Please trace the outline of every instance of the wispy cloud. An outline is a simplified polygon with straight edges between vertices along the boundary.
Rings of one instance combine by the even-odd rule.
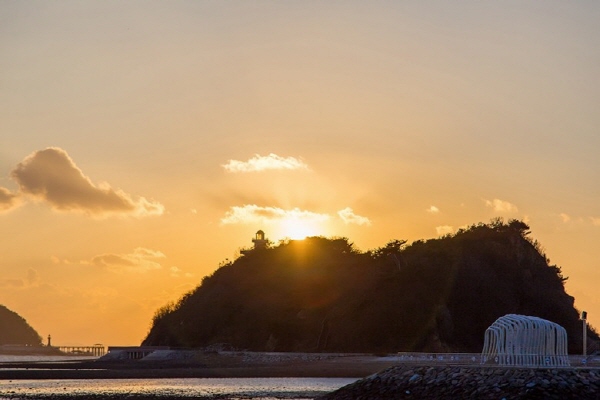
[[[185,273],[179,268],[175,266],[171,266],[169,270],[171,277],[179,278],[180,277],[184,277],[188,278],[193,276],[193,274],[189,273]]]
[[[444,225],[442,226],[438,226],[435,228],[436,230],[437,235],[441,236],[454,233],[454,231],[455,231],[453,227],[448,225]]]
[[[565,213],[563,213],[559,214],[559,215],[561,219],[564,223],[567,223],[571,221],[571,216]]]
[[[257,154],[247,161],[230,160],[225,164],[221,166],[228,172],[235,173],[258,172],[268,170],[308,170],[308,165],[301,160],[293,157],[289,157],[285,158],[272,153],[267,156],[261,156]]]
[[[25,284],[24,280],[20,279],[1,278],[3,279],[0,279],[0,288],[24,288]]]
[[[39,283],[39,276],[37,270],[36,270],[32,268],[28,268],[27,274],[27,278],[26,279],[28,284],[32,286],[33,286]]]
[[[326,221],[331,217],[327,214],[316,213],[309,211],[296,208],[287,210],[276,207],[265,207],[254,205],[246,205],[242,206],[234,206],[229,209],[221,220],[221,224],[250,224],[276,222],[289,219],[305,220],[317,222]]]
[[[371,222],[369,218],[355,214],[351,207],[347,207],[337,212],[342,221],[346,224],[368,225],[367,226],[371,225]]]
[[[12,209],[16,207],[20,203],[19,198],[17,194],[13,193],[6,188],[0,187],[0,212],[7,211]]]
[[[49,203],[55,210],[84,212],[94,216],[123,215],[141,217],[153,215],[161,215],[164,211],[164,206],[157,202],[150,201],[143,197],[134,200],[130,195],[122,191],[111,188],[109,184],[103,183],[97,186],[80,170],[66,152],[59,148],[52,147],[44,150],[37,151],[27,157],[11,171],[11,176],[19,185],[21,192],[37,199]]]
[[[135,249],[132,253],[126,254],[122,254],[108,253],[95,256],[89,261],[83,261],[82,264],[98,266],[116,272],[135,272],[144,273],[153,270],[157,270],[162,268],[161,264],[156,261],[156,259],[165,258],[165,256],[162,252],[140,247]]]
[[[590,217],[591,220],[593,225],[596,226],[600,226],[600,218],[592,217]]]
[[[32,268],[28,268],[27,272],[27,276],[23,279],[16,279],[6,278],[0,279],[0,288],[24,289],[30,287],[38,286],[39,282],[39,278],[37,270]]]
[[[513,204],[507,201],[505,201],[498,199],[497,199],[490,200],[485,200],[486,206],[487,206],[493,209],[493,211],[501,213],[513,213],[518,211],[518,208]]]
[[[439,208],[433,205],[431,205],[426,211],[433,214],[436,214],[440,212]]]

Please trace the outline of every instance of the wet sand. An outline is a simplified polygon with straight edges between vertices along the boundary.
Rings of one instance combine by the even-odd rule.
[[[186,359],[137,360],[101,360],[52,362],[0,363],[0,379],[14,388],[9,391],[0,381],[0,399],[18,399],[22,400],[37,399],[66,400],[109,399],[115,400],[134,399],[172,400],[179,399],[251,399],[255,400],[276,399],[310,399],[326,393],[322,392],[300,392],[293,394],[275,389],[267,393],[261,392],[229,395],[227,394],[199,395],[160,391],[146,392],[111,393],[110,391],[87,388],[89,380],[118,379],[151,380],[174,378],[354,378],[361,378],[382,370],[395,363],[388,358],[360,355],[328,355],[240,353],[220,353],[210,354],[198,352]],[[57,390],[50,394],[42,394],[32,388],[28,389],[33,380],[81,380],[81,390]]]

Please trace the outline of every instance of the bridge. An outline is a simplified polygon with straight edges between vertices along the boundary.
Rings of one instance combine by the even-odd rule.
[[[99,357],[106,354],[106,350],[103,345],[97,344],[99,345],[87,346],[54,346],[64,353],[76,355],[84,355],[95,356]]]

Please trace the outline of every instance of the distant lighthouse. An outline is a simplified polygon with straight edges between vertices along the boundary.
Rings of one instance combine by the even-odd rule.
[[[262,230],[258,230],[255,235],[255,237],[251,240],[254,244],[254,248],[252,249],[244,250],[240,250],[241,254],[247,254],[251,252],[257,250],[264,249],[266,248],[268,243],[268,239],[265,238],[265,234]]]
[[[50,347],[51,347],[51,335],[49,334],[47,338],[47,346]]]
[[[252,241],[254,244],[254,249],[262,249],[266,248],[268,241],[265,237],[265,233],[261,230],[259,230],[258,232],[257,230],[255,237]]]

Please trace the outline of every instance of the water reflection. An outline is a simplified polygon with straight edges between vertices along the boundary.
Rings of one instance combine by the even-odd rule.
[[[227,396],[257,399],[280,398],[290,399],[311,398],[337,389],[358,380],[354,378],[186,378],[184,379],[134,379],[60,380],[26,380],[0,381],[0,398],[25,398],[30,399],[42,397],[49,397],[88,396],[96,398],[103,396],[137,396],[146,395],[150,397],[156,396],[169,397],[208,397],[217,396],[221,398]]]

